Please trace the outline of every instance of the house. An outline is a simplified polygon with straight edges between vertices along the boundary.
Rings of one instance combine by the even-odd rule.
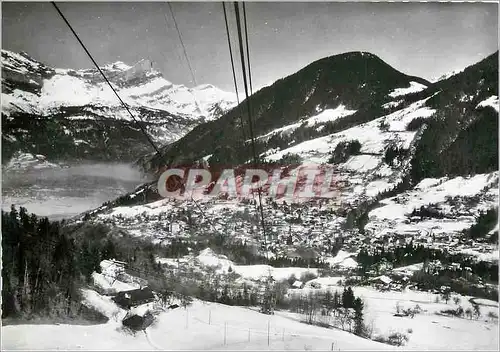
[[[292,285],[292,287],[296,289],[300,289],[304,287],[304,283],[301,281],[296,280]]]
[[[389,285],[392,281],[392,279],[387,276],[383,275],[377,277],[375,277],[370,280],[371,281],[376,284]]]
[[[133,330],[138,331],[146,329],[149,326],[153,323],[154,319],[153,315],[149,312],[142,316],[136,314],[132,314],[127,316],[122,320],[122,324],[127,327]]]
[[[128,309],[142,304],[151,302],[155,300],[155,297],[152,290],[148,287],[144,287],[146,288],[125,291],[121,291],[112,299],[115,303],[123,308]]]

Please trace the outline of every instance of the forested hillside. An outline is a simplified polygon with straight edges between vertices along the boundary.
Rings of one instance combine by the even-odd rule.
[[[430,177],[440,177],[446,175],[464,175],[491,172],[498,169],[498,111],[492,106],[481,103],[494,96],[498,97],[498,51],[480,62],[467,68],[462,72],[432,86],[429,90],[440,93],[428,101],[429,106],[437,109],[436,115],[424,122],[426,126],[412,161],[412,175],[415,182]]]

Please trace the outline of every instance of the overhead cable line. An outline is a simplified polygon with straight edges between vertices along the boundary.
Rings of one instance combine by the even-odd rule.
[[[168,3],[169,9],[172,16],[173,22],[174,20],[174,25],[178,34],[179,40],[183,49],[184,56],[185,56],[188,67],[191,74],[192,80],[194,84],[194,87],[198,85],[188,56],[187,53],[182,36],[175,17],[174,12],[170,3],[169,1]],[[202,115],[202,112],[196,97],[194,93],[193,92],[193,97],[200,114]]]
[[[78,41],[97,69],[119,100],[128,113],[137,124],[148,140],[148,141],[159,155],[162,156],[160,151],[152,140],[147,133],[145,129],[139,122],[130,110],[128,106],[121,98],[101,69],[78,35],[73,28],[62,12],[54,1],[51,1],[52,4]]]
[[[247,22],[246,11],[245,2],[242,2],[243,11],[244,25],[245,34],[246,50],[247,59],[248,67],[249,87],[250,89],[250,96],[253,95],[252,81],[251,70],[250,61],[249,46],[248,37]]]
[[[169,36],[169,28],[170,30],[172,29],[167,18],[167,13],[166,15],[165,11],[162,11],[162,17],[164,18],[165,24],[165,32],[167,39]],[[182,68],[182,59],[178,52],[177,48],[175,44],[173,44],[173,50],[178,61],[180,62]],[[167,60],[167,59],[163,53],[162,51],[162,55],[165,59],[166,62]]]
[[[229,50],[231,64],[232,70],[233,80],[235,88],[236,95],[238,107],[240,104],[238,89],[235,70],[233,56],[231,43],[229,29],[226,9],[225,4],[226,3],[222,2],[223,9],[225,22],[226,31]],[[242,114],[240,114],[240,121],[243,139],[245,142],[246,138],[244,130],[244,123]]]
[[[223,9],[225,22],[226,31],[227,35],[228,45],[232,70],[233,78],[235,89],[237,100],[238,105],[240,104],[238,90],[236,77],[234,63],[232,49],[229,30],[227,15],[225,4],[226,3],[222,2]]]
[[[113,87],[93,57],[77,34],[72,27],[69,22],[64,15],[60,10],[55,2],[51,2],[64,21],[70,29],[77,39],[78,41],[85,51],[104,79],[108,84],[114,93],[130,115],[137,124],[150,143],[156,151],[160,158],[162,160],[168,165],[163,155],[159,149],[149,136],[147,132],[131,112],[127,105],[121,98],[117,92]],[[191,194],[191,199],[202,213],[202,214],[215,231],[217,232],[217,230],[213,224],[208,218],[202,209],[196,201]]]
[[[196,81],[190,61],[183,41],[182,36],[177,23],[171,4],[168,1],[167,5],[168,4],[172,17],[181,45],[183,49],[184,56],[185,56],[192,79],[196,87],[197,84]]]
[[[87,48],[55,2],[51,2],[54,7],[76,38],[99,72],[110,87],[121,103],[132,118],[136,122],[140,129],[162,160],[166,162],[162,153],[150,137],[145,129],[131,112],[128,106],[121,98],[99,66]],[[240,53],[242,60],[243,74],[248,113],[252,143],[252,148],[255,162],[257,163],[258,159],[255,151],[255,147],[251,117],[251,112],[250,103],[248,97],[248,91],[244,58],[242,43],[241,26],[238,5],[235,1],[235,7],[237,19],[238,35],[240,46]],[[258,191],[262,226],[264,235],[264,241],[266,248],[266,257],[268,256],[267,252],[266,237],[263,210],[262,205],[261,192],[259,187]],[[202,214],[216,232],[218,231],[213,224],[208,218],[203,210],[191,195],[191,199],[202,213]]]
[[[250,134],[252,151],[254,162],[256,168],[258,165],[258,158],[255,147],[255,140],[253,130],[251,115],[251,105],[249,97],[245,63],[241,25],[241,19],[239,10],[239,6],[238,2],[234,2],[235,11],[237,27],[240,51],[240,55],[241,61],[245,92]],[[266,251],[266,259],[268,256],[267,243],[266,232],[262,202],[261,187],[258,187],[258,196],[260,208],[261,222],[263,233],[264,244]]]

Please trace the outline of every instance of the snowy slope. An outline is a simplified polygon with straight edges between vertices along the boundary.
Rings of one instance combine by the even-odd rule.
[[[451,302],[447,304],[439,298],[439,294],[408,290],[401,292],[382,292],[370,287],[353,287],[354,294],[362,298],[365,303],[365,321],[368,325],[373,327],[373,334],[385,336],[393,332],[405,333],[409,338],[408,342],[399,350],[498,350],[498,318],[491,321],[486,317],[488,311],[497,312],[496,302],[489,302],[493,306],[481,305],[482,317],[478,320],[473,320],[439,315],[441,310],[450,309],[455,309],[457,306]],[[413,318],[395,316],[397,303],[402,309],[413,308],[418,304],[423,311]],[[344,287],[335,284],[339,278],[326,278],[321,278],[325,284],[319,290],[327,289],[341,291]],[[472,304],[469,302],[470,296],[452,295],[458,298],[463,309],[472,308]],[[303,290],[290,290],[290,293],[305,295],[311,291],[315,291],[308,282]]]
[[[410,87],[404,88],[400,88],[396,89],[390,93],[389,94],[390,97],[394,98],[405,95],[418,92],[423,90],[428,87],[424,85],[417,82],[410,82]]]
[[[364,228],[377,238],[389,232],[401,234],[420,234],[426,238],[432,239],[432,235],[446,234],[451,236],[458,233],[474,224],[479,213],[497,206],[499,200],[498,195],[498,171],[490,174],[481,174],[466,178],[460,177],[455,178],[427,179],[420,182],[413,190],[405,192],[395,197],[385,199],[381,201],[381,206],[369,212],[369,223]],[[436,218],[429,218],[410,220],[412,211],[420,209],[420,207],[431,205],[440,211],[445,217],[440,219]]]
[[[405,128],[412,121],[418,118],[424,119],[433,116],[435,111],[425,105],[428,97],[387,115],[375,119],[369,122],[326,136],[309,140],[279,151],[271,150],[264,154],[266,159],[272,161],[278,160],[288,154],[296,154],[302,158],[304,164],[317,164],[326,163],[339,143],[356,140],[362,145],[359,155],[353,155],[346,162],[336,165],[336,181],[343,184],[342,188],[338,189],[338,201],[349,204],[372,198],[378,194],[395,186],[404,176],[411,154],[398,165],[391,167],[385,163],[383,159],[386,148],[390,146],[411,150],[418,137],[418,131],[409,131]]]
[[[487,313],[498,309],[496,302],[474,299],[481,306],[482,318],[478,320],[448,317],[439,314],[441,310],[455,308],[454,303],[436,302],[440,295],[407,290],[403,292],[381,292],[369,287],[353,287],[355,295],[361,297],[365,303],[365,323],[372,327],[374,336],[386,336],[394,331],[408,335],[409,339],[405,346],[396,347],[362,338],[338,329],[329,329],[301,323],[302,316],[285,311],[276,311],[275,315],[265,315],[248,308],[229,306],[196,300],[186,309],[181,308],[160,312],[156,317],[156,322],[144,331],[133,335],[121,329],[120,322],[126,312],[117,307],[109,298],[90,290],[84,290],[84,304],[94,307],[110,318],[106,324],[96,325],[11,325],[2,327],[2,347],[6,350],[224,350],[421,350],[496,350],[498,346],[498,319],[486,319]],[[397,304],[402,308],[413,308],[418,304],[423,311],[412,318],[394,316]],[[324,278],[323,289],[342,291],[343,287],[337,284],[340,278]],[[309,284],[313,281],[307,283],[305,288],[298,290],[292,289],[288,292],[293,295],[304,295],[316,290]],[[470,297],[455,295],[464,309],[471,308]]]
[[[496,110],[497,114],[499,111],[499,100],[498,96],[494,95],[484,100],[477,105],[477,108],[483,107],[487,107],[487,106],[491,107]]]
[[[120,331],[118,323],[112,321],[104,325],[85,326],[57,325],[17,325],[2,327],[3,348],[7,350],[52,350],[56,349],[75,350],[237,350],[330,350],[333,343],[336,350],[394,350],[390,346],[361,338],[346,332],[307,325],[285,317],[269,316],[244,308],[226,306],[219,304],[196,301],[187,309],[177,309],[159,314],[157,323],[147,329],[145,333],[140,332],[133,336]],[[269,321],[269,346],[267,331]],[[226,339],[224,344],[224,330],[226,330]]]
[[[316,127],[319,131],[324,127],[323,125],[327,122],[331,122],[353,114],[357,111],[348,109],[343,105],[341,104],[334,109],[326,109],[322,110],[319,106],[316,109],[317,114],[310,117],[301,119],[299,122],[281,127],[273,130],[263,135],[256,137],[256,140],[266,140],[278,134],[289,134],[297,129],[302,126],[311,127]]]

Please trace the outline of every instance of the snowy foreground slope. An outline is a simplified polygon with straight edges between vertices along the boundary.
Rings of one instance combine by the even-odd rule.
[[[386,349],[386,345],[361,338],[347,332],[322,328],[303,324],[292,317],[264,315],[252,309],[228,306],[196,300],[186,309],[181,308],[166,310],[153,302],[132,308],[131,312],[142,315],[147,310],[157,311],[156,322],[144,332],[137,332],[134,336],[122,329],[121,322],[127,312],[116,305],[109,296],[102,295],[93,290],[83,289],[84,305],[92,307],[109,318],[107,324],[90,326],[60,325],[15,325],[2,327],[3,350],[49,350],[54,349],[77,350],[187,350],[191,349],[204,350],[234,349],[239,350],[253,349],[266,350],[330,350],[333,344],[335,350],[351,349],[380,350]],[[109,293],[138,287],[133,282],[136,278],[120,273],[119,266],[114,265],[112,261],[103,261],[101,265],[102,273],[94,273],[93,278],[97,289]],[[201,256],[207,261],[212,255],[208,252]],[[269,327],[269,345],[268,342],[268,325]]]
[[[489,311],[497,313],[498,309],[498,302],[488,301],[483,302],[492,305],[491,308],[485,305],[481,306],[482,316],[479,320],[473,320],[451,317],[438,314],[441,310],[452,309],[456,307],[451,301],[447,304],[443,301],[436,303],[436,299],[440,296],[432,293],[407,290],[400,292],[380,292],[371,287],[353,287],[355,295],[361,297],[366,304],[365,309],[365,321],[373,326],[373,335],[386,334],[392,332],[406,333],[409,337],[407,344],[399,349],[409,350],[498,350],[498,319],[491,321],[485,317]],[[402,309],[415,307],[417,304],[422,308],[422,312],[413,318],[395,316],[397,303]],[[468,296],[452,295],[460,299],[460,304],[465,309],[472,307]],[[341,287],[333,285],[327,288],[341,290]],[[296,292],[301,291],[304,295],[304,290],[291,290]],[[315,290],[305,287],[307,291]]]
[[[185,309],[181,308],[160,314],[155,325],[146,329],[146,333],[141,332],[132,337],[121,330],[119,321],[110,320],[106,325],[84,326],[58,325],[23,325],[7,326],[2,328],[3,350],[48,350],[52,349],[77,350],[215,350],[225,349],[232,350],[330,350],[333,343],[335,350],[388,350],[390,346],[361,338],[346,332],[326,329],[307,325],[285,317],[275,316],[270,317],[248,309],[195,301],[192,306]],[[270,337],[269,346],[267,331],[268,321],[270,325]],[[226,342],[224,345],[224,332],[226,328]]]
[[[490,322],[483,319],[479,321],[448,317],[435,314],[441,309],[452,308],[452,304],[434,303],[435,295],[414,291],[382,293],[370,288],[354,287],[355,294],[361,296],[366,303],[367,314],[366,321],[373,325],[375,334],[387,334],[393,332],[401,332],[410,336],[406,346],[396,347],[365,339],[337,329],[328,329],[300,323],[301,316],[279,311],[273,316],[264,315],[248,308],[227,306],[195,300],[187,309],[180,308],[159,313],[155,323],[144,331],[132,335],[121,328],[120,319],[126,314],[106,297],[88,289],[87,300],[110,318],[107,324],[90,326],[66,325],[14,325],[2,327],[2,341],[4,350],[158,350],[305,350],[394,350],[498,350],[498,320]],[[408,317],[394,317],[396,302],[403,307],[412,307],[419,304],[423,311],[412,319]],[[482,306],[483,316],[489,311],[497,311],[497,307]],[[467,297],[461,297],[463,307],[468,307]]]

